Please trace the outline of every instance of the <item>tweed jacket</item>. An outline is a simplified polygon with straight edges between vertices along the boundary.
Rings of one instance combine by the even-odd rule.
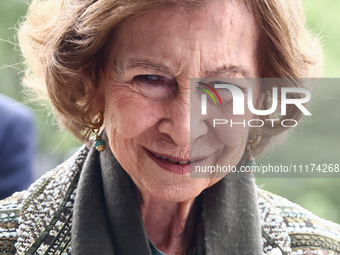
[[[77,190],[80,173],[88,152],[84,146],[72,157],[36,181],[27,191],[19,192],[0,202],[0,254],[43,254],[64,255],[71,254],[71,233],[73,206]],[[263,254],[270,254],[274,255],[283,254],[316,254],[321,255],[340,254],[340,226],[334,223],[319,218],[300,206],[274,194],[258,189],[258,205],[261,218],[263,246]]]

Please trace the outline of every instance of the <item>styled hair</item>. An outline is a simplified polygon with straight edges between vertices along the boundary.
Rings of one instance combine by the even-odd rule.
[[[178,5],[185,7],[193,7],[203,5],[210,0],[52,0],[33,0],[29,8],[26,19],[21,25],[19,32],[19,42],[27,65],[27,69],[24,81],[25,86],[33,89],[40,97],[49,101],[56,111],[60,123],[78,138],[83,141],[87,139],[86,134],[89,129],[87,120],[94,118],[90,114],[92,101],[87,100],[83,74],[87,74],[88,82],[96,90],[105,64],[105,53],[107,41],[115,39],[112,31],[124,21],[163,6]],[[256,23],[259,35],[257,50],[257,66],[260,78],[306,78],[319,75],[321,67],[322,53],[319,40],[306,29],[305,18],[301,0],[241,0],[246,4]],[[253,151],[255,155],[260,153],[267,145],[270,139],[287,129],[279,125],[273,128],[265,126],[261,128],[262,140]],[[271,101],[271,86],[262,86],[261,90],[264,99],[258,109],[267,109]],[[288,111],[285,118],[298,120],[302,117],[300,111],[294,109]],[[304,86],[292,81],[291,86]]]

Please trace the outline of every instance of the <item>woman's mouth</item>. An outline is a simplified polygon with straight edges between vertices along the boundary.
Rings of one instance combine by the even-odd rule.
[[[148,156],[158,165],[165,170],[166,170],[170,172],[178,174],[182,174],[182,175],[190,173],[190,163],[197,163],[204,160],[205,159],[190,161],[190,159],[178,158],[162,154],[155,153],[145,148],[144,149],[145,151]]]
[[[176,161],[170,158],[165,157],[160,155],[154,154],[157,158],[160,158],[164,160],[167,160],[173,163],[183,165],[190,163],[190,160],[186,161]]]

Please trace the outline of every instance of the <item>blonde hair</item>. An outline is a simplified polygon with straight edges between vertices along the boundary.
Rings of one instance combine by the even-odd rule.
[[[33,0],[29,8],[26,20],[20,27],[19,36],[20,45],[28,67],[24,81],[25,86],[32,88],[42,97],[50,101],[57,113],[60,123],[81,140],[87,139],[84,135],[89,128],[86,120],[91,119],[89,115],[91,104],[87,99],[82,73],[86,72],[92,86],[96,89],[105,61],[105,47],[112,30],[128,19],[162,6],[176,4],[186,7],[203,5],[208,0],[143,0],[137,1],[123,0]],[[310,76],[311,67],[320,66],[322,55],[319,40],[312,35],[306,28],[302,5],[299,0],[241,0],[245,2],[255,19],[259,33],[259,39],[257,48],[259,73],[260,77],[273,78],[301,78]],[[259,153],[268,143],[271,138],[286,129],[281,127],[273,128],[262,127],[262,141],[255,150],[255,154]],[[269,105],[271,97],[271,89],[264,86],[262,91],[265,96],[263,104],[260,108],[265,109]],[[286,118],[298,120],[301,116],[300,111],[292,110],[287,113]],[[291,86],[303,86],[295,83]]]

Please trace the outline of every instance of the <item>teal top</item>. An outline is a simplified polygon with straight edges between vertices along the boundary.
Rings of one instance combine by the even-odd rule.
[[[152,243],[150,239],[149,240],[149,244],[152,254],[153,255],[168,255],[164,253],[156,248],[154,244]]]
[[[150,241],[152,240],[148,239],[150,248],[152,253],[152,255],[166,255],[168,254],[164,253],[155,247],[155,245]],[[195,255],[196,255],[198,254],[196,249]]]

